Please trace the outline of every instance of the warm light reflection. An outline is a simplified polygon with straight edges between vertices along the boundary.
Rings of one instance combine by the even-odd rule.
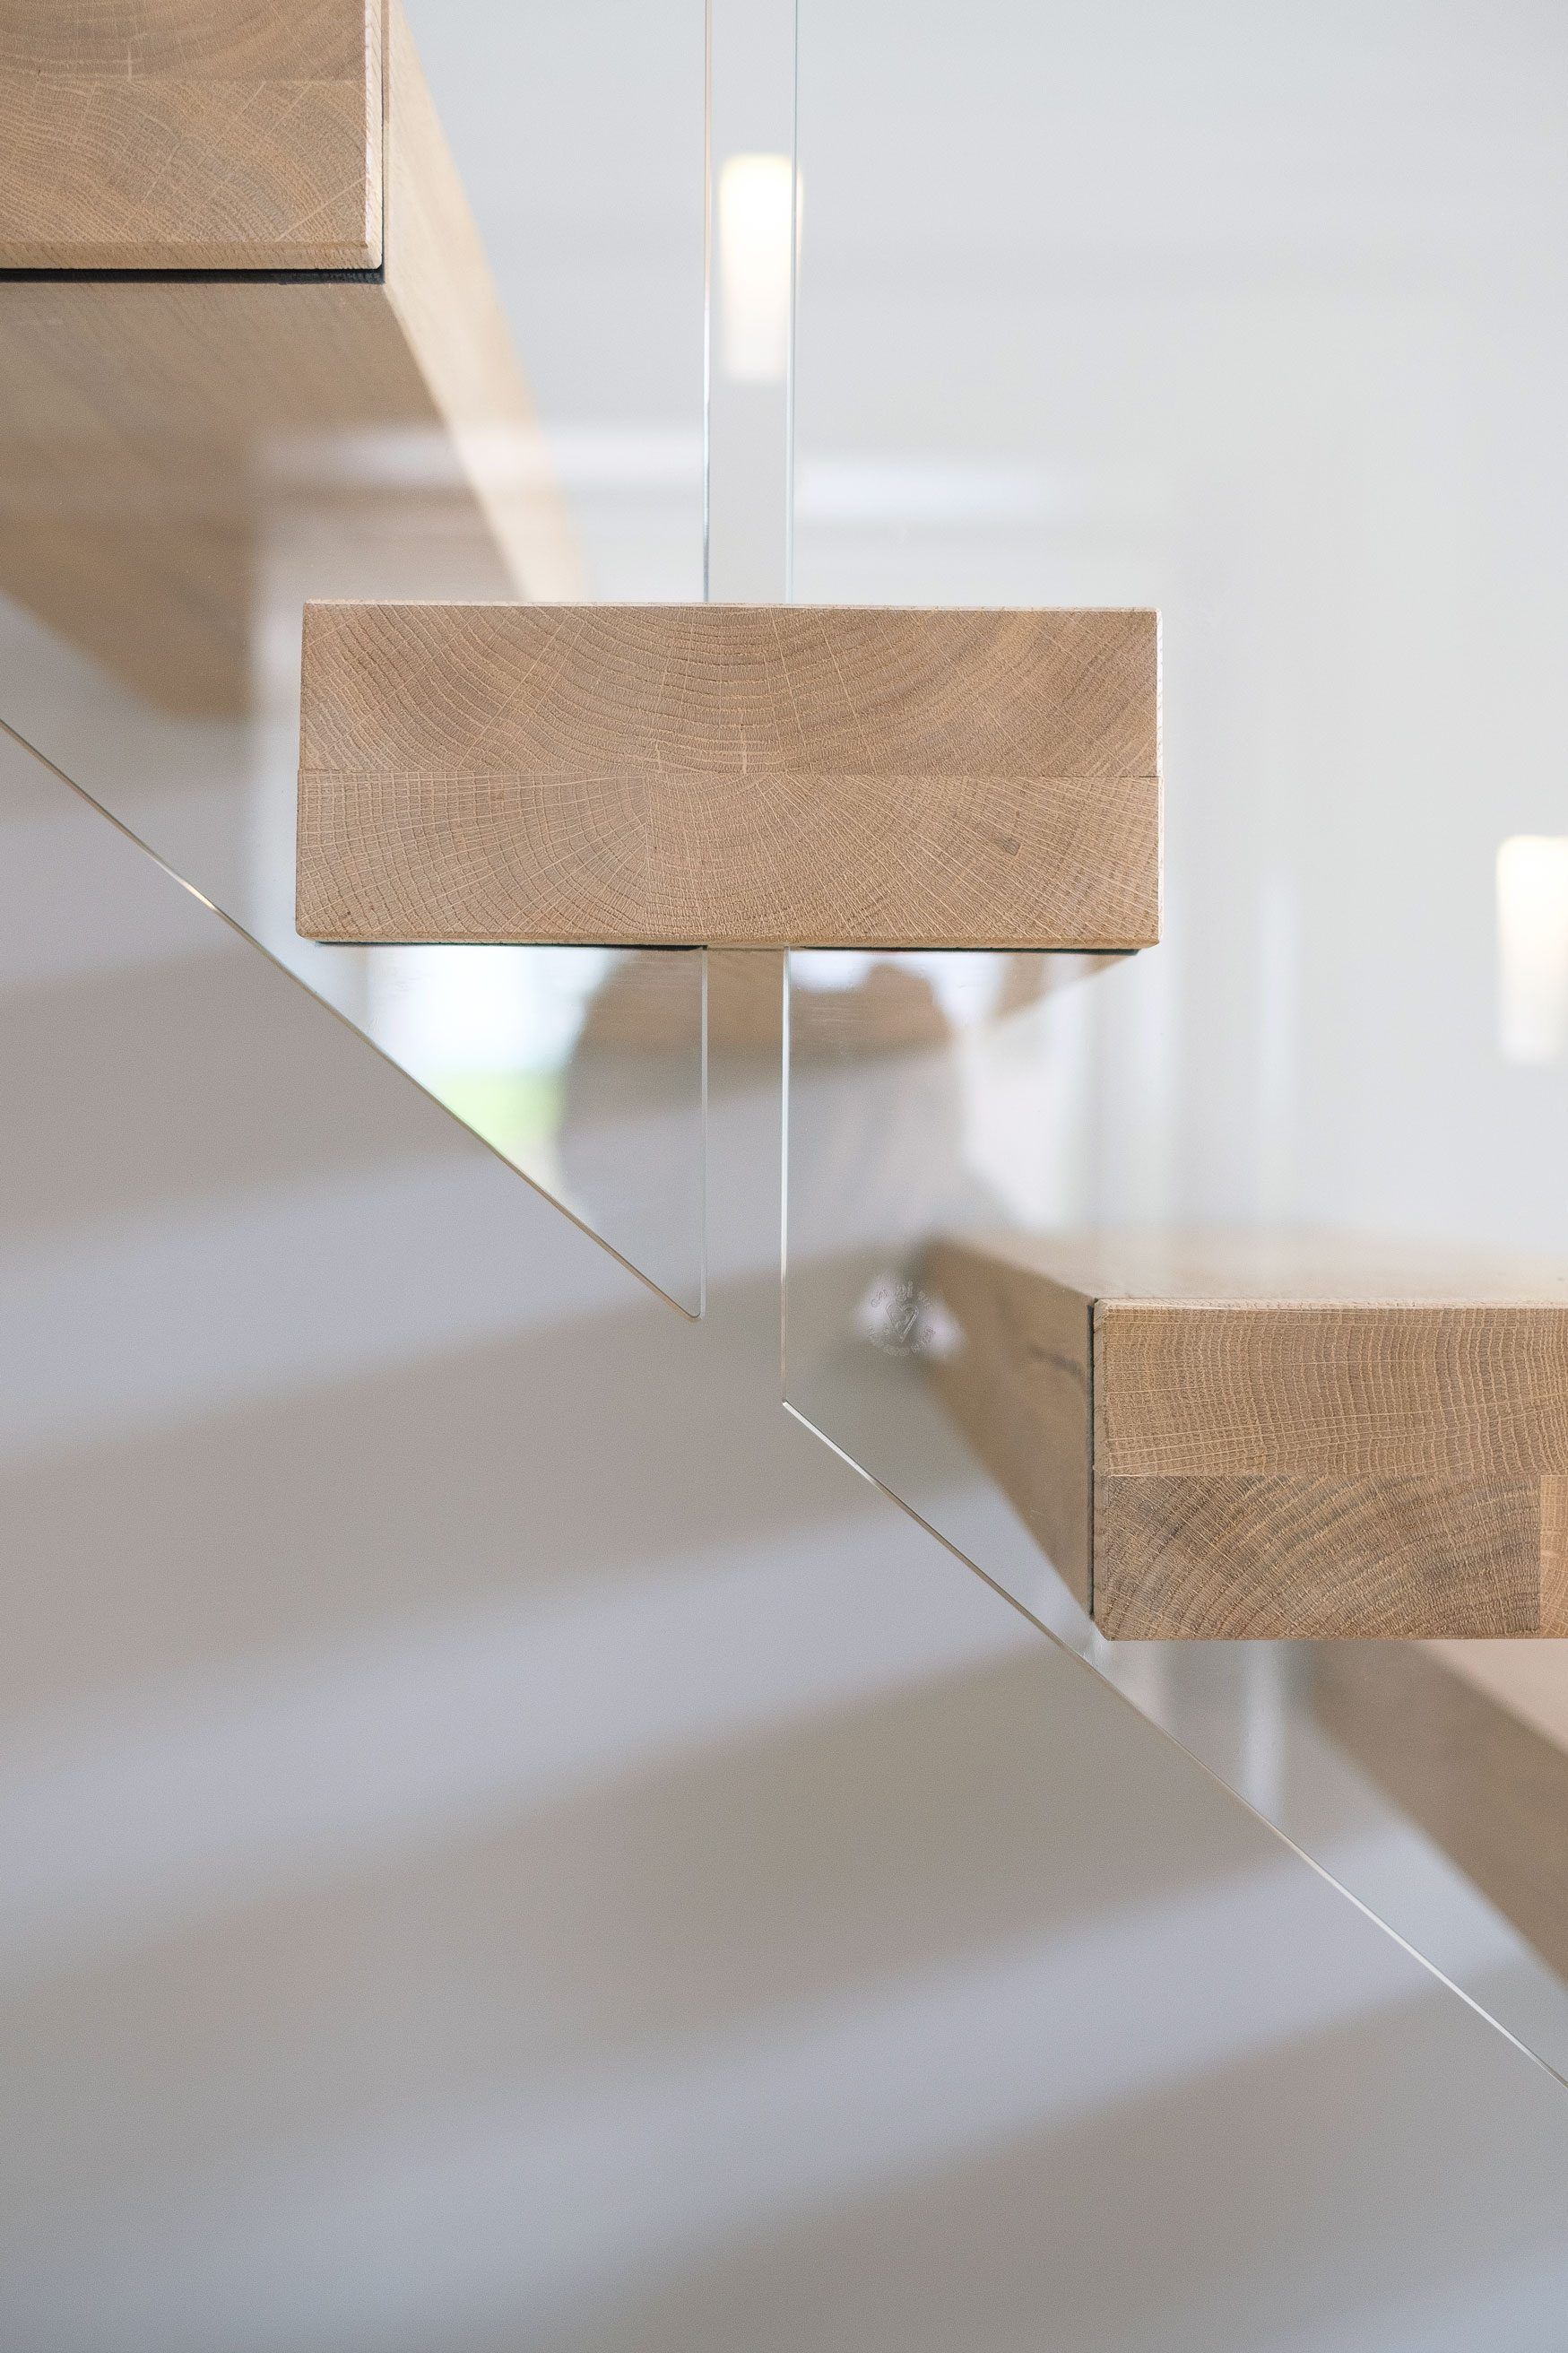
[[[795,184],[790,157],[776,153],[733,155],[721,165],[718,194],[720,310],[720,362],[724,376],[735,383],[781,383],[786,375],[789,346],[792,260],[795,231]]]
[[[1497,856],[1497,883],[1500,973],[1500,1045],[1506,1060],[1541,1066],[1559,1060],[1568,1045],[1568,837],[1515,836],[1502,841]]]

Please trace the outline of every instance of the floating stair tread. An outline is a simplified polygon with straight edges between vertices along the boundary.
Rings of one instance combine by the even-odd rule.
[[[0,30],[0,268],[53,269],[370,269],[381,261],[382,10],[359,0],[288,0],[266,8],[250,0],[211,0],[201,8],[170,0],[116,0],[111,7],[32,6]]]
[[[1489,1637],[1568,1633],[1568,1271],[1491,1254],[1336,1238],[1240,1233],[1028,1240],[1012,1236],[938,1241],[923,1271],[963,1337],[931,1369],[962,1427],[1107,1634],[1134,1638]]]
[[[306,610],[301,742],[299,924],[308,936],[338,941],[600,943],[652,945],[1133,949],[1159,936],[1158,618],[1138,611],[937,611],[894,608],[321,604]]]
[[[315,580],[338,592],[572,595],[578,577],[575,550],[498,296],[402,13],[351,0],[285,0],[271,11],[228,1],[211,10],[122,0],[69,26],[35,7],[0,46],[0,267],[30,272],[0,280],[0,587],[155,705],[189,717],[241,715],[254,695],[258,588],[301,526],[313,533]],[[80,137],[48,131],[47,117],[68,100],[83,111]]]

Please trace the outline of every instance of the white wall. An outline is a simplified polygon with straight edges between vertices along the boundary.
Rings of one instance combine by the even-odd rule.
[[[24,2353],[500,2353],[519,2347],[1116,2353],[1554,2348],[1563,2307],[1561,2091],[1139,1719],[777,1409],[777,1107],[766,1057],[715,1068],[712,1315],[689,1327],[67,790],[6,754],[0,789],[0,2340]],[[1265,877],[1301,875],[1286,1206],[1450,1211],[1544,1224],[1553,1082],[1490,1066],[1480,914],[1493,819],[1467,779],[1483,708],[1508,730],[1507,827],[1558,823],[1545,707],[1552,636],[1545,423],[1552,316],[1537,306],[1538,374],[1456,353],[1452,272],[1390,304],[1377,256],[1312,264],[1322,219],[1233,227],[1282,153],[1279,132],[1241,156],[1250,18],[901,13],[896,29],[859,7],[807,16],[809,255],[803,364],[803,594],[1160,596],[1170,615],[1173,973],[1184,1073],[1168,1161],[1179,1206],[1248,1199],[1260,1063],[1254,974]],[[689,146],[697,10],[447,8],[414,12],[550,417],[576,445],[601,593],[682,593],[690,563]],[[1465,239],[1475,192],[1557,166],[1540,128],[1553,19],[1476,17],[1310,19],[1382,62],[1373,116],[1415,123],[1386,165],[1390,210],[1440,131],[1444,172],[1483,140],[1443,234]],[[0,646],[0,713],[41,712],[48,747],[126,793],[238,892],[253,745],[139,721],[16,621]],[[922,526],[919,502],[976,490],[998,502],[1041,477],[1050,528]],[[1271,69],[1310,191],[1329,188],[1312,115],[1331,60]],[[1446,467],[1500,371],[1483,515]],[[1343,1771],[1322,1783],[1326,1847],[1379,1834],[1369,1795]],[[1445,779],[1429,884],[1401,861],[1427,771]],[[1378,528],[1342,563],[1345,452]],[[837,496],[913,499],[876,529],[824,519]],[[1481,1913],[1468,1922],[1479,1981],[1520,1966]],[[1479,611],[1487,696],[1453,653]],[[1087,175],[1099,207],[1046,238]],[[1293,423],[1305,471],[1265,462]],[[1522,331],[1489,258],[1485,301]],[[1345,179],[1350,231],[1379,192]],[[1307,259],[1279,291],[1287,228]]]
[[[66,787],[9,755],[0,776],[0,2340],[32,2353],[460,2353],[527,2347],[1065,2349],[1550,2347],[1563,2307],[1561,2089],[1149,1726],[779,1411],[776,1383],[777,1100],[765,1054],[715,1071],[716,1292],[706,1324],[684,1323]],[[1317,1799],[1330,1858],[1384,1835],[1366,1793],[1342,1769]],[[1467,1956],[1484,1987],[1518,1970],[1510,1942],[1477,1910]]]
[[[1568,1243],[1568,1068],[1505,1065],[1494,1010],[1493,859],[1506,834],[1568,832],[1562,680],[1568,626],[1568,451],[1560,419],[1568,350],[1566,22],[1537,5],[1246,7],[1203,0],[1078,7],[802,0],[801,160],[805,189],[799,354],[798,595],[827,600],[1158,604],[1164,615],[1169,906],[1165,945],[1100,995],[1093,1075],[1078,1111],[1100,1151],[1093,1212],[1196,1218],[1287,1217],[1495,1240],[1557,1251]]]

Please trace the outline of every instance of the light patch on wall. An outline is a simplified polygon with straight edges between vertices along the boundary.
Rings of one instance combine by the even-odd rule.
[[[1497,855],[1500,1047],[1505,1060],[1539,1067],[1558,1061],[1568,1049],[1568,838],[1520,835],[1503,840]]]
[[[721,166],[718,194],[721,366],[727,380],[740,384],[776,384],[784,381],[788,365],[793,251],[798,230],[798,195],[790,156],[780,153],[745,153],[731,156]]]
[[[408,945],[375,949],[368,959],[369,997],[365,1027],[377,1044],[491,1145],[559,1194],[563,1181],[552,1158],[552,1140],[561,1113],[563,1082],[593,997],[620,955],[604,948],[471,945]]]

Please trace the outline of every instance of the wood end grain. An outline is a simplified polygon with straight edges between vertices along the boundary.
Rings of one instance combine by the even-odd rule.
[[[339,592],[495,596],[572,593],[579,563],[570,516],[553,478],[500,301],[399,7],[390,7],[384,64],[382,0],[105,0],[91,8],[0,7],[1,232],[6,262],[51,274],[10,276],[0,288],[0,586],[148,702],[180,715],[236,718],[252,706],[257,607],[299,573]],[[88,111],[79,141],[49,114],[68,101]],[[237,106],[242,140],[227,142],[224,125]]]
[[[675,944],[1127,949],[1159,937],[1158,620],[1150,613],[940,612],[865,607],[337,606],[309,608],[304,638],[299,877],[300,929],[323,939]]]
[[[120,0],[110,8],[31,11],[0,40],[0,267],[46,270],[345,269],[375,268],[381,260],[382,8],[376,0],[285,0],[265,9],[250,0],[218,0],[199,10],[180,0]]]
[[[1568,1637],[1568,1477],[1549,1476],[1542,1480],[1540,1493],[1540,1633],[1549,1636]]]

